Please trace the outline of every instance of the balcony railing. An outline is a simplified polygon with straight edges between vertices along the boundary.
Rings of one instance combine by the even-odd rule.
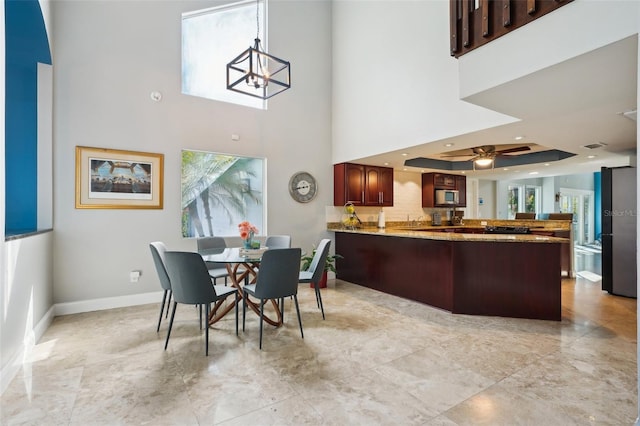
[[[450,52],[452,56],[458,57],[532,21],[569,3],[574,0],[450,0]]]

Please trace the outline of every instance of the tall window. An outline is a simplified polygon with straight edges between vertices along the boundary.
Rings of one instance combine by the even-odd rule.
[[[508,202],[507,200],[508,210],[507,219],[514,219],[515,215],[518,211],[521,199],[520,194],[521,186],[509,186],[508,189]]]
[[[507,202],[508,208],[507,215],[507,219],[514,219],[517,212],[541,213],[541,186],[517,185],[510,185],[508,188],[508,198]]]
[[[182,14],[182,93],[266,110],[266,102],[260,99],[227,90],[226,85],[226,65],[242,52],[254,44],[259,23],[259,36],[265,49],[267,45],[264,37],[266,22],[264,10],[264,0],[259,0],[257,5],[253,0]]]
[[[241,157],[218,153],[183,150],[182,155],[182,236],[187,237],[218,236],[238,236],[238,223],[248,220],[257,227],[262,235],[266,234],[264,227],[264,192],[265,160],[260,158]]]

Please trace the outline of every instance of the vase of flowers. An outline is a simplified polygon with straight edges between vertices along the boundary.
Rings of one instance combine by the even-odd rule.
[[[258,229],[248,221],[243,221],[238,225],[239,231],[240,236],[243,241],[243,245],[245,249],[249,249],[253,248],[253,239],[256,233],[258,233]]]

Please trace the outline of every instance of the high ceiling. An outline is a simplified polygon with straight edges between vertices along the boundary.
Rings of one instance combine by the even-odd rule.
[[[521,119],[514,123],[357,160],[362,163],[381,166],[386,164],[396,169],[417,172],[438,171],[430,168],[405,166],[404,161],[417,158],[439,158],[439,154],[486,145],[502,146],[523,143],[543,149],[553,149],[575,154],[569,158],[553,161],[488,170],[465,171],[466,176],[484,179],[514,179],[595,172],[604,166],[611,167],[635,164],[636,148],[637,67],[638,37],[633,36],[529,75],[474,95],[464,100]],[[596,146],[589,150],[588,145]]]

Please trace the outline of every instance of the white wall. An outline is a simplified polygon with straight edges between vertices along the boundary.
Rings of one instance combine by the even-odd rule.
[[[273,97],[267,112],[180,94],[181,13],[220,4],[213,1],[101,1],[83,2],[62,0],[52,3],[56,57],[54,78],[55,210],[54,272],[55,303],[62,304],[99,298],[123,297],[160,290],[148,245],[150,241],[161,240],[171,249],[195,249],[195,241],[183,239],[180,234],[180,151],[185,148],[267,157],[268,234],[292,234],[293,244],[309,251],[320,238],[329,237],[324,219],[325,206],[332,204],[333,177],[330,157],[331,33],[331,3],[324,1],[297,2],[272,0],[269,5],[269,52],[292,62],[292,89]],[[74,208],[74,149],[77,145],[145,151],[165,154],[164,189],[164,210],[86,210]],[[298,170],[307,170],[319,180],[318,198],[307,204],[297,204],[288,194],[289,177]],[[129,283],[129,271],[143,270],[139,283]],[[149,95],[153,90],[163,93],[162,102],[153,102]],[[240,134],[240,141],[231,141],[231,134]]]
[[[577,0],[509,33],[507,37],[501,37],[460,57],[459,64],[460,97],[472,100],[473,95],[507,82],[562,62],[638,33],[639,2],[635,0]]]
[[[333,145],[332,162],[338,163],[429,142],[515,121],[510,117],[461,101],[459,97],[458,62],[449,55],[449,4],[448,0],[426,1],[337,1],[333,2]]]
[[[482,205],[478,206],[478,218],[487,219],[497,218],[496,209],[496,182],[489,180],[478,180],[478,191],[479,197],[481,197],[483,201]]]

